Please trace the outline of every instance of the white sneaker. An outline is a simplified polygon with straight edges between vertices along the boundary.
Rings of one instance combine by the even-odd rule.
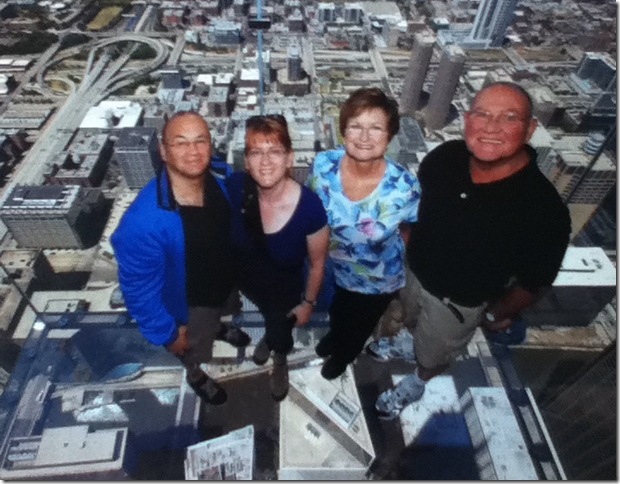
[[[366,346],[366,353],[379,362],[386,362],[392,359],[402,359],[409,362],[416,362],[413,343],[413,337],[408,330],[402,328],[394,337],[382,337],[370,343]]]
[[[385,420],[391,420],[399,416],[401,412],[404,408],[412,403],[421,399],[425,390],[425,382],[419,378],[417,374],[411,374],[399,382],[395,388],[387,390],[379,395],[375,405],[377,412],[379,418]]]

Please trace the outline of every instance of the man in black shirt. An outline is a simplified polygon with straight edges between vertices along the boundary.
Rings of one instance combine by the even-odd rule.
[[[223,182],[211,173],[211,135],[207,124],[198,113],[182,112],[170,117],[163,130],[160,150],[165,168],[142,189],[123,217],[111,239],[119,267],[119,281],[128,310],[149,342],[163,346],[180,359],[186,368],[188,383],[205,402],[221,405],[227,399],[225,390],[207,375],[199,366],[211,360],[214,339],[224,340],[236,347],[246,346],[251,340],[245,332],[221,322],[222,315],[233,311],[238,299],[235,286],[235,266],[229,240],[231,212]]]
[[[454,356],[465,348],[479,324],[493,332],[508,329],[520,311],[529,306],[556,277],[569,241],[570,217],[556,190],[538,169],[535,152],[527,143],[536,128],[530,96],[516,84],[502,82],[489,85],[478,93],[465,117],[465,141],[448,141],[429,153],[422,162],[418,174],[422,192],[417,223],[413,227],[408,247],[411,282],[405,302],[407,309],[416,321],[413,331],[416,371],[402,380],[397,386],[382,393],[377,400],[376,407],[380,418],[393,419],[406,406],[422,397],[426,381],[443,372]],[[374,342],[367,347],[368,353],[385,361],[385,348]]]

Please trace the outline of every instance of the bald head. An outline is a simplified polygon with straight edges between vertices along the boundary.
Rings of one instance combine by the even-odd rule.
[[[191,117],[195,118],[198,122],[206,127],[207,131],[210,131],[207,123],[204,119],[199,113],[192,111],[179,111],[172,115],[166,122],[162,130],[162,139],[165,143],[170,130],[170,126],[176,123],[180,118]]]
[[[533,103],[531,97],[525,89],[517,84],[511,82],[501,81],[499,82],[494,82],[482,88],[475,96],[472,102],[471,108],[472,112],[476,108],[476,104],[480,96],[484,93],[490,90],[495,90],[499,93],[504,92],[507,90],[511,91],[518,96],[518,98],[523,102],[522,106],[528,118],[532,118],[533,114]]]

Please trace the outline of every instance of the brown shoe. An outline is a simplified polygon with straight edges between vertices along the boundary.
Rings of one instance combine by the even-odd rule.
[[[274,364],[271,373],[270,384],[271,394],[273,399],[278,402],[282,400],[287,396],[289,388],[288,368],[286,355],[274,352],[273,357]]]

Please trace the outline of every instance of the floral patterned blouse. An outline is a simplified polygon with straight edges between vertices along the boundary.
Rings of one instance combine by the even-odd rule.
[[[345,195],[341,181],[339,167],[345,151],[341,149],[319,153],[314,160],[307,183],[319,196],[326,210],[331,233],[330,240],[330,257],[333,261],[336,284],[350,291],[366,294],[383,294],[397,291],[405,285],[404,256],[405,250],[399,229],[401,223],[411,223],[416,221],[420,196],[420,186],[416,176],[391,160],[387,160],[386,171],[382,180],[371,194],[359,201],[351,201]]]

